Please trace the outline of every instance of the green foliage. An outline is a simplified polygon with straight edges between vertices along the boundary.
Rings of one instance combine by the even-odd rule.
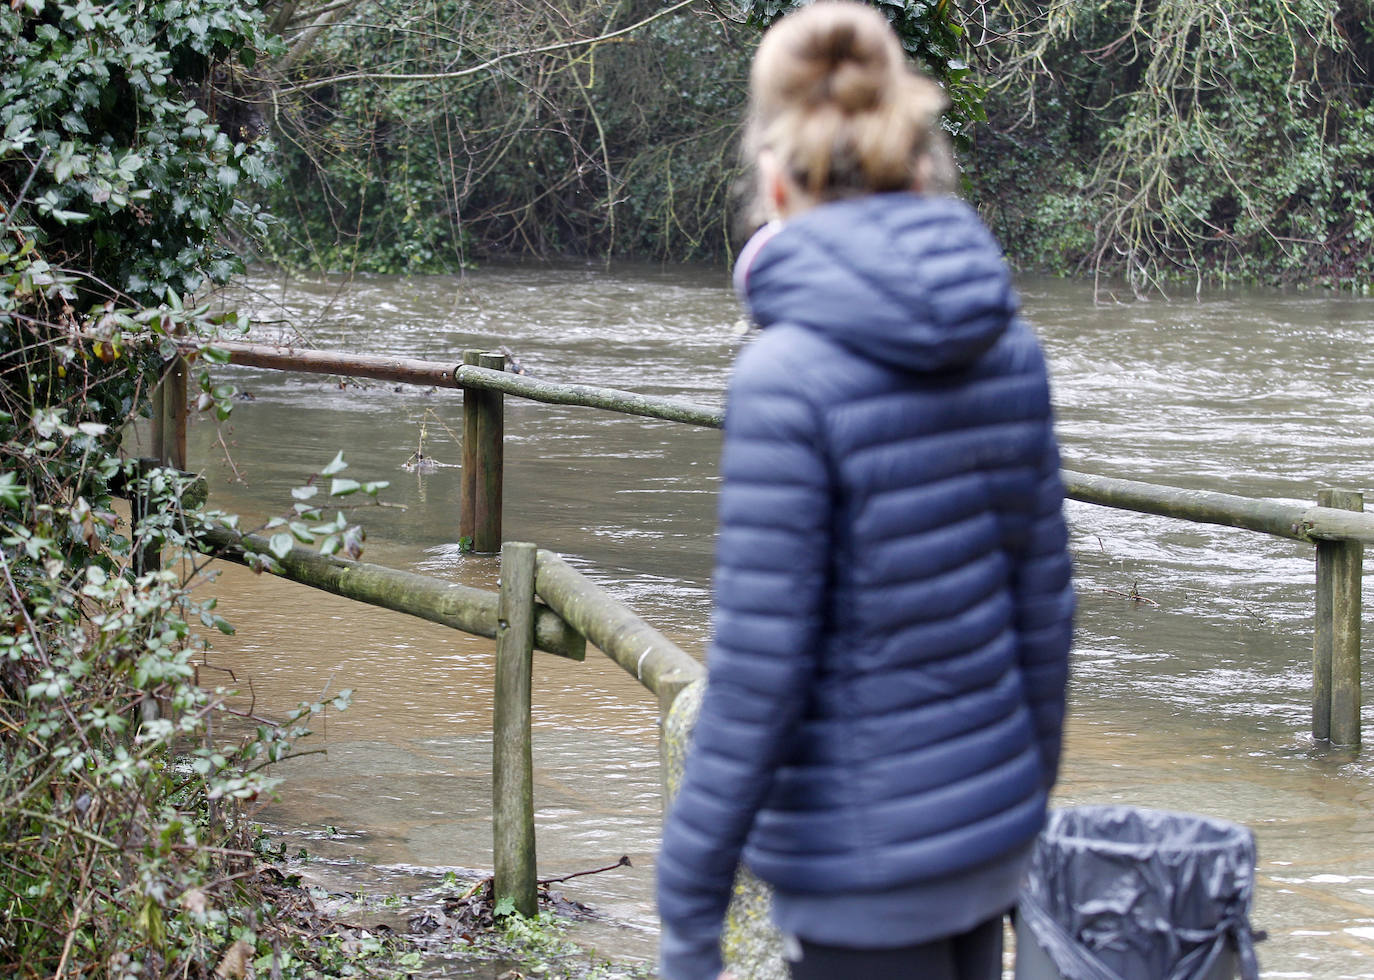
[[[612,4],[570,0],[529,10],[463,6],[454,0],[366,0],[292,62],[293,80],[279,88],[283,183],[269,200],[282,217],[267,257],[339,270],[414,272],[452,269],[483,255],[504,253],[636,255],[668,259],[715,259],[730,253],[730,197],[740,177],[736,148],[746,100],[749,59],[762,29],[796,4],[777,0],[717,8],[682,9],[642,0]],[[980,117],[981,88],[961,56],[965,31],[950,0],[883,0],[880,4],[909,51],[946,86],[955,105],[946,122],[957,136]]]
[[[990,123],[980,131],[972,168],[978,201],[1016,260],[1056,272],[1088,271],[1125,278],[1138,294],[1178,277],[1238,278],[1279,283],[1354,285],[1374,276],[1374,229],[1364,175],[1374,162],[1370,87],[1372,11],[1367,1],[1335,6],[1320,0],[1271,0],[1242,4],[1227,0],[1155,0],[1143,6],[1008,4],[993,32],[1010,40],[982,51],[999,83],[988,100]]]
[[[647,980],[657,974],[647,963],[628,966],[618,965],[583,948],[566,937],[567,921],[546,910],[532,917],[524,917],[515,912],[512,903],[509,908],[502,907],[511,901],[503,898],[494,909],[497,925],[491,933],[474,937],[474,945],[487,952],[519,961],[523,970],[538,976],[553,976],[574,980]]]
[[[82,0],[23,0],[0,9],[0,217],[7,231],[22,225],[48,263],[82,273],[78,291],[83,300],[125,298],[144,303],[195,290],[205,279],[224,281],[242,265],[221,240],[227,220],[261,231],[261,218],[235,197],[241,185],[267,179],[263,147],[255,143],[258,126],[231,97],[240,65],[253,63],[266,42],[259,12],[228,0],[166,0],[152,4],[125,0],[99,5]]]
[[[197,555],[199,534],[234,518],[204,509],[191,479],[171,469],[147,469],[119,454],[119,427],[142,401],[162,359],[156,343],[145,357],[127,331],[209,335],[222,325],[203,308],[101,309],[85,336],[56,327],[53,308],[69,304],[73,282],[35,259],[31,240],[14,252],[0,255],[0,502],[0,902],[7,926],[0,938],[0,975],[19,978],[77,975],[118,977],[208,977],[229,947],[287,977],[319,976],[322,963],[354,976],[364,950],[282,951],[262,889],[252,886],[253,857],[244,852],[240,807],[276,784],[265,767],[288,756],[313,716],[348,705],[349,693],[303,705],[277,722],[228,710],[222,691],[204,689],[197,671],[210,634],[233,632],[211,598],[190,589],[205,580],[207,559]],[[302,533],[352,552],[361,546],[361,532],[309,501],[287,521],[310,521]],[[381,486],[355,485],[339,476],[346,465],[340,456],[328,466],[336,498],[374,495]],[[128,520],[119,513],[118,495],[142,500]],[[152,555],[181,555],[182,566],[162,570]],[[197,353],[208,362],[219,357],[208,342]],[[206,409],[226,410],[209,391]],[[212,736],[231,727],[241,737]]]
[[[458,268],[475,257],[496,253],[717,255],[727,248],[725,204],[734,175],[734,137],[741,117],[752,31],[718,17],[638,2],[609,5],[583,2],[548,5],[538,11],[469,8],[450,0],[370,0],[325,34],[293,66],[297,79],[278,90],[282,183],[270,200],[282,218],[267,257],[339,270],[415,272]],[[470,70],[496,60],[491,69]]]
[[[268,539],[268,553],[247,552],[248,561],[255,571],[281,571],[276,559],[285,559],[296,544],[315,545],[320,553],[328,555],[342,554],[355,561],[361,556],[365,534],[363,526],[349,523],[345,510],[353,508],[344,503],[330,516],[317,499],[324,477],[329,477],[328,498],[352,498],[352,507],[377,503],[378,494],[389,485],[389,481],[370,481],[364,483],[338,476],[348,466],[340,451],[334,459],[304,484],[292,489],[293,504],[289,515],[272,517],[265,525],[265,530],[276,530]],[[359,494],[366,502],[358,505]]]
[[[215,883],[236,870],[219,849],[234,847],[234,824],[217,818],[229,801],[254,799],[273,785],[260,766],[286,756],[312,710],[307,706],[280,724],[263,723],[238,743],[211,740],[209,720],[223,710],[218,698],[197,686],[196,661],[206,644],[198,629],[230,631],[211,599],[194,597],[182,576],[143,565],[148,546],[188,547],[197,529],[216,516],[183,507],[189,480],[167,469],[144,474],[110,450],[110,429],[76,398],[56,407],[31,407],[24,392],[6,384],[0,436],[0,594],[0,853],[0,896],[8,925],[0,947],[0,973],[19,978],[96,972],[111,977],[181,975],[190,964],[214,963],[236,893]],[[130,530],[117,515],[112,494],[117,486],[145,495],[158,516]],[[136,369],[97,362],[106,371],[130,374]]]
[[[0,910],[0,976],[208,977],[229,949],[260,958],[274,951],[261,904],[244,892],[254,859],[241,848],[239,806],[273,787],[264,767],[286,756],[324,704],[302,706],[282,721],[239,717],[240,739],[214,737],[227,713],[221,693],[202,689],[196,672],[210,633],[233,631],[210,599],[190,589],[206,572],[195,539],[209,524],[232,520],[198,506],[188,478],[169,469],[147,469],[120,454],[121,427],[142,412],[179,334],[206,364],[224,359],[208,340],[237,321],[181,301],[182,292],[231,273],[237,262],[219,239],[228,220],[248,214],[234,190],[264,174],[260,148],[226,133],[217,94],[233,73],[225,59],[251,63],[260,39],[257,13],[216,1],[154,3],[25,0],[0,10],[0,478]],[[231,392],[202,378],[199,406],[223,418]],[[182,554],[182,567],[162,570],[154,555]],[[142,501],[128,519],[120,514],[118,495]],[[347,525],[333,519],[340,547],[349,547]]]

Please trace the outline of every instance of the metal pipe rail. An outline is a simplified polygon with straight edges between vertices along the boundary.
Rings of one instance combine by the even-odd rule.
[[[330,352],[311,349],[221,341],[213,345],[229,354],[230,363],[286,371],[359,377],[396,383],[496,391],[550,404],[573,405],[717,429],[723,425],[723,412],[672,398],[644,395],[618,389],[591,385],[552,383],[468,363],[452,365],[410,358]],[[193,345],[185,344],[183,349],[194,350]]]

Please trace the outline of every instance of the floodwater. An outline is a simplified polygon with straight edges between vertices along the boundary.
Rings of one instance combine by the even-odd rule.
[[[1080,603],[1068,733],[1058,804],[1117,802],[1205,813],[1249,824],[1260,841],[1256,926],[1269,931],[1260,956],[1266,977],[1374,977],[1374,762],[1314,746],[1309,731],[1313,549],[1257,534],[1070,504]],[[1095,305],[1088,285],[1027,279],[1022,298],[1051,359],[1066,465],[1084,472],[1311,503],[1319,486],[1374,490],[1374,302],[1321,294],[1229,293],[1128,305]],[[268,715],[351,688],[353,706],[327,715],[305,747],[326,750],[285,765],[286,786],[260,816],[288,845],[317,855],[310,872],[328,889],[432,890],[445,870],[473,873],[490,868],[490,642],[228,566],[214,588],[238,635],[217,640],[204,681],[238,687],[238,704]],[[599,384],[719,405],[732,358],[743,342],[726,275],[712,269],[494,265],[459,277],[363,278],[347,284],[250,277],[235,300],[258,318],[253,338],[457,362],[464,348],[508,346],[535,378]],[[706,643],[718,432],[507,398],[505,537],[555,549],[695,655]],[[342,450],[353,478],[392,481],[381,506],[358,514],[369,531],[365,559],[492,589],[498,574],[495,557],[461,555],[457,546],[459,469],[451,464],[421,475],[402,468],[417,448],[445,465],[459,462],[460,394],[230,367],[216,374],[246,394],[223,429],[201,420],[192,427],[192,464],[210,474],[214,502],[256,524],[290,509],[290,491]],[[660,816],[654,702],[630,677],[594,651],[585,664],[537,657],[534,692],[537,829],[541,876],[607,866],[627,854],[634,865],[559,886],[604,914],[576,937],[623,961],[653,958],[652,865]]]

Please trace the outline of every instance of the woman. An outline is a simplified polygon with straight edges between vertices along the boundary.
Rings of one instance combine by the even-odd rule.
[[[665,980],[715,980],[721,969],[719,934],[736,864],[742,861],[774,888],[774,919],[784,934],[793,978],[999,978],[1003,915],[1013,903],[1058,765],[1073,602],[1049,391],[1042,353],[1022,320],[999,249],[971,210],[953,198],[932,194],[946,157],[939,131],[940,89],[908,69],[897,39],[874,9],[851,3],[818,3],[782,20],[765,37],[754,59],[746,152],[757,165],[761,200],[780,219],[756,235],[741,257],[736,280],[762,333],[738,358],[727,406],[709,679],[681,788],[667,819],[658,870]]]

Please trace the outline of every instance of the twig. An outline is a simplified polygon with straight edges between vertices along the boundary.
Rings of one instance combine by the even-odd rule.
[[[628,855],[622,855],[617,863],[608,866],[586,871],[577,872],[562,876],[538,879],[538,885],[546,885],[570,880],[579,877],[602,873],[621,867],[633,867]]]
[[[235,482],[241,484],[245,482],[240,471],[235,464],[228,446],[225,442],[222,429],[217,426],[217,440],[223,451],[225,461],[233,471]]]
[[[3,225],[0,229],[0,235],[8,233],[12,225],[15,214],[22,203],[33,180],[41,166],[49,151],[45,146],[41,151],[37,160],[33,165],[13,204],[7,209]]]
[[[1132,584],[1132,589],[1128,592],[1115,589],[1100,589],[1099,591],[1105,594],[1121,597],[1136,602],[1158,607],[1159,603],[1142,595],[1139,591],[1138,582]]]

